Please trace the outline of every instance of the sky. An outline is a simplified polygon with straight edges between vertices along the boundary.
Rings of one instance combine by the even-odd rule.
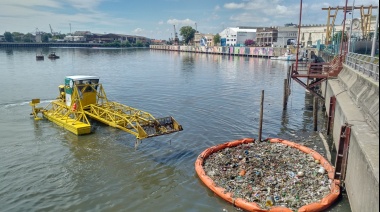
[[[300,9],[300,0],[0,0],[0,34],[7,32],[36,33],[36,31],[51,32],[59,32],[63,34],[72,33],[76,31],[89,31],[93,33],[112,33],[143,36],[153,39],[168,39],[174,37],[174,25],[178,34],[181,27],[190,26],[200,32],[216,34],[221,32],[228,27],[246,26],[257,27],[283,26],[287,23],[299,23]],[[344,6],[347,0],[302,0],[302,24],[327,24],[328,11],[321,8]],[[348,0],[348,5],[362,6],[378,5],[378,0]],[[344,18],[343,11],[339,11],[335,24],[340,24]],[[356,18],[360,16],[360,10],[355,10],[353,14]],[[378,9],[374,9],[373,14],[377,13]]]

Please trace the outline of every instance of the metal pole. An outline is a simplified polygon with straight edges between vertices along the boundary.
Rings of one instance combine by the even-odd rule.
[[[264,98],[264,90],[262,90],[261,99],[260,112],[259,131],[259,135],[258,140],[261,141],[262,139],[262,132],[263,118],[263,114]]]
[[[300,32],[301,25],[302,9],[302,0],[300,0],[300,8],[299,21],[298,32],[297,45],[296,60],[296,71],[298,71],[298,63],[299,53],[300,39],[300,35],[301,37]]]
[[[350,32],[349,39],[348,52],[350,52],[351,48],[350,49],[351,45],[352,30],[353,24],[353,20],[354,10],[355,0],[353,2],[353,4],[351,13],[351,17]]]
[[[317,131],[318,129],[318,97],[315,96],[314,98],[313,105],[313,111],[314,127],[314,131]]]
[[[372,44],[371,57],[374,58],[375,54],[376,46],[377,34],[378,30],[379,18],[379,9],[377,9],[378,13],[377,11],[376,22],[376,23],[375,27],[373,40]],[[372,58],[371,60],[373,60]]]
[[[348,0],[346,0],[344,11],[344,16],[343,27],[341,37],[340,52],[340,56],[344,55],[343,54],[343,48],[344,40],[345,28],[346,16],[347,10]],[[342,58],[340,58],[341,61],[339,62],[342,62]]]

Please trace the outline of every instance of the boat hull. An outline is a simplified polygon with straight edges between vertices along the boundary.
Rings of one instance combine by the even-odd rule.
[[[77,135],[81,135],[90,134],[91,132],[91,125],[81,122],[75,120],[68,117],[64,117],[55,115],[54,114],[53,112],[45,111],[47,112],[43,112],[44,117],[58,125],[73,133]]]

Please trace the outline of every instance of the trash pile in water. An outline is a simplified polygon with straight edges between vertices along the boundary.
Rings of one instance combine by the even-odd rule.
[[[212,154],[204,160],[203,168],[206,174],[215,182],[216,186],[223,188],[228,192],[233,194],[233,198],[242,198],[249,202],[255,202],[263,209],[269,209],[273,206],[283,206],[295,211],[301,207],[316,202],[318,202],[330,192],[331,179],[329,179],[325,170],[321,165],[319,160],[315,160],[312,156],[303,152],[298,149],[279,143],[261,142],[252,142],[254,143],[244,144],[230,148],[226,148]]]

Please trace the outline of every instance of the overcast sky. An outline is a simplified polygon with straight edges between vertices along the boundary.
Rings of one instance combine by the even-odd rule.
[[[163,39],[168,39],[173,36],[174,29],[172,25],[176,25],[177,33],[182,26],[190,26],[203,33],[220,33],[225,27],[248,26],[282,26],[287,23],[299,23],[300,0],[0,0],[0,33],[9,32],[35,33],[36,30],[50,32],[49,23],[54,32],[68,33],[78,31],[90,31],[96,33],[116,33],[145,36],[150,38]],[[328,11],[322,11],[323,7],[345,6],[345,0],[303,0],[303,7],[302,24],[327,24]],[[378,0],[356,0],[354,5],[359,6],[378,5]],[[341,10],[337,16],[336,24],[340,24],[344,18]],[[354,10],[354,16],[360,16],[360,10]],[[354,1],[349,0],[347,5],[352,6]],[[373,14],[377,13],[377,8]]]

